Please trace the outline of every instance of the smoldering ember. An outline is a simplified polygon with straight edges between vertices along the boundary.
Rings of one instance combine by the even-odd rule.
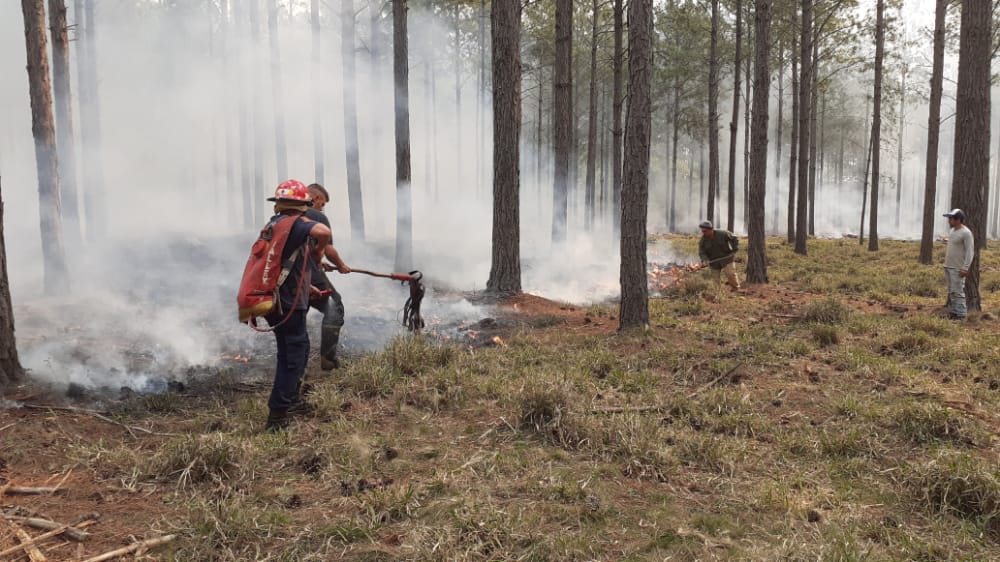
[[[24,0],[0,2],[0,405],[0,561],[636,560],[996,560],[1000,544],[1000,144],[991,83],[1000,18],[987,0],[816,1],[514,0]]]

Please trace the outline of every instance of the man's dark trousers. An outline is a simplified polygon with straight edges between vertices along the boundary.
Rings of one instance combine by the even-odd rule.
[[[310,343],[306,326],[306,319],[307,309],[294,311],[289,318],[274,329],[277,346],[277,358],[274,382],[268,405],[273,410],[290,408],[298,399],[299,384],[305,370],[309,353]],[[271,325],[278,323],[280,319]]]
[[[345,311],[341,296],[328,280],[325,288],[332,291],[330,295],[312,303],[315,308],[324,314],[321,326],[320,356],[329,361],[335,361],[341,328],[344,324],[344,317]]]

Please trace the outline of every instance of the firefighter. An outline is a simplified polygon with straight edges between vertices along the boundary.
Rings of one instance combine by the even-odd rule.
[[[733,291],[739,291],[740,285],[734,263],[734,257],[739,247],[739,239],[727,230],[715,229],[711,221],[706,220],[699,224],[702,235],[699,245],[699,252],[702,267],[710,267],[714,281],[718,284],[723,273],[727,276],[727,283]]]
[[[297,180],[287,180],[278,186],[273,197],[275,216],[270,219],[272,223],[287,220],[294,221],[281,254],[281,264],[287,264],[288,275],[278,287],[278,298],[280,305],[264,318],[273,329],[277,345],[277,357],[273,387],[268,401],[269,413],[265,427],[267,432],[275,432],[287,427],[291,414],[311,411],[311,406],[299,397],[299,385],[307,363],[310,345],[306,324],[306,319],[312,287],[302,277],[304,272],[317,268],[331,239],[330,229],[322,223],[309,220],[305,215],[312,204],[312,198],[307,187]],[[308,260],[313,263],[304,264],[302,260]]]
[[[321,329],[320,354],[321,369],[326,371],[338,368],[339,362],[336,356],[341,328],[344,324],[344,309],[342,297],[327,277],[323,270],[336,270],[343,274],[352,272],[331,242],[323,248],[323,254],[332,266],[323,262],[323,268],[313,269],[312,285],[318,289],[312,293],[317,296],[309,304],[324,314]],[[314,183],[308,186],[313,205],[306,212],[307,218],[330,228],[329,220],[323,211],[329,197],[327,190],[320,184]]]

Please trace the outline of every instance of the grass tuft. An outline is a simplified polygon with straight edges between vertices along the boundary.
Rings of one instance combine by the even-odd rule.
[[[835,298],[830,297],[825,299],[810,302],[803,307],[801,316],[804,321],[820,324],[836,325],[845,323],[851,317],[851,309]]]

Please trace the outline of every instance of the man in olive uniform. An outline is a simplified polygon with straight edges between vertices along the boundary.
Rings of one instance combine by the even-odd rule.
[[[699,251],[702,267],[708,266],[711,270],[713,278],[717,284],[721,279],[721,273],[726,273],[727,283],[734,292],[740,289],[740,284],[735,270],[734,259],[735,254],[739,247],[739,241],[737,237],[725,230],[715,229],[712,222],[706,220],[699,225],[702,235],[699,245]]]

